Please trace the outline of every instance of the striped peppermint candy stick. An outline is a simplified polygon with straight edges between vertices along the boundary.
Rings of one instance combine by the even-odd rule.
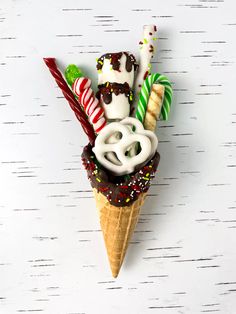
[[[98,100],[95,96],[93,91],[91,87],[91,80],[85,77],[81,77],[76,79],[73,85],[73,91],[78,97],[81,103],[84,108],[85,112],[89,118],[90,122],[91,122],[96,133],[99,133],[103,128],[106,124],[106,120],[104,116],[104,109],[99,105],[99,101]]]
[[[173,92],[171,84],[167,77],[163,75],[158,73],[154,73],[147,77],[144,82],[141,89],[138,103],[135,115],[137,119],[138,119],[143,123],[145,116],[150,93],[151,92],[152,84],[160,84],[164,86],[165,88],[164,96],[160,116],[161,120],[168,120],[172,99],[172,96]]]

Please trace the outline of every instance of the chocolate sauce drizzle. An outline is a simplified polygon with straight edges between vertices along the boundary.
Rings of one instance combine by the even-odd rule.
[[[129,86],[129,85],[126,81],[124,84],[118,83],[114,83],[106,82],[108,83],[98,85],[99,90],[98,91],[96,95],[97,98],[100,99],[101,95],[105,104],[110,104],[112,100],[112,94],[113,92],[116,96],[120,94],[126,94],[124,95],[128,98],[129,104],[132,104],[133,98],[133,93]]]
[[[118,71],[120,71],[120,60],[123,54],[127,55],[126,56],[126,68],[127,72],[131,72],[133,66],[135,72],[138,66],[138,65],[136,62],[136,60],[133,54],[129,54],[128,52],[119,52],[117,53],[107,53],[101,56],[97,61],[97,65],[96,67],[98,71],[102,69],[104,63],[104,59],[110,59],[110,64],[112,65],[112,69]]]
[[[92,150],[92,147],[89,143],[84,149],[82,155],[82,161],[85,168],[92,187],[97,189],[97,191],[103,194],[112,205],[119,207],[126,206],[130,206],[138,197],[142,193],[147,192],[150,186],[150,182],[152,178],[154,178],[157,167],[159,163],[160,157],[158,151],[151,160],[144,166],[139,170],[129,175],[117,177],[109,173],[110,172],[100,165],[98,163],[94,154]]]

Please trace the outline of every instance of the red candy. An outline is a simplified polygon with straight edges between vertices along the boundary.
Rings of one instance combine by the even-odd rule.
[[[73,90],[74,92],[78,97],[80,101],[83,106],[86,113],[89,117],[90,121],[93,125],[94,129],[96,133],[99,133],[106,124],[106,120],[104,116],[104,109],[99,105],[99,101],[98,100],[95,96],[93,91],[91,88],[91,80],[87,78],[83,77],[76,79],[73,85]]]
[[[43,58],[44,61],[55,80],[58,86],[61,90],[64,96],[68,102],[71,108],[74,112],[77,118],[81,124],[90,141],[90,142],[92,146],[95,140],[95,135],[94,131],[92,127],[88,121],[86,116],[77,100],[75,98],[72,92],[65,81],[61,73],[57,67],[55,58]]]

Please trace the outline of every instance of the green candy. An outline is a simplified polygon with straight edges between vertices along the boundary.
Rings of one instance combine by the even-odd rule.
[[[74,64],[69,64],[71,65],[68,65],[65,71],[65,77],[68,84],[72,87],[72,86],[74,82],[77,78],[82,77],[84,76],[81,70]]]
[[[161,120],[168,120],[168,118],[171,106],[172,100],[172,96],[173,92],[171,84],[167,77],[163,75],[158,73],[154,73],[154,74],[149,75],[145,80],[141,88],[140,94],[139,95],[139,99],[135,115],[137,119],[141,121],[143,123],[146,113],[149,97],[151,91],[152,85],[152,84],[157,83],[162,85],[165,87],[164,96],[163,102],[160,115]]]

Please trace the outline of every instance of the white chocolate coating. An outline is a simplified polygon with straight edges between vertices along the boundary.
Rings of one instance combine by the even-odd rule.
[[[110,61],[110,59],[104,58],[102,68],[98,72],[98,85],[104,84],[108,82],[111,83],[115,83],[122,84],[127,83],[131,90],[133,85],[134,79],[134,65],[132,65],[132,69],[129,73],[126,69],[127,55],[126,53],[122,53],[121,57],[119,60],[120,63],[119,70],[114,70]],[[114,93],[112,93],[112,99],[111,103],[107,104],[103,101],[102,94],[100,100],[106,116],[107,120],[121,120],[126,117],[130,115],[130,104],[127,96],[121,93],[117,95]]]
[[[154,25],[144,25],[143,30],[143,37],[140,42],[140,48],[139,53],[140,55],[138,72],[134,83],[134,96],[135,102],[133,108],[138,101],[138,96],[146,74],[151,71],[150,70],[150,63],[155,51],[156,31],[156,26]]]
[[[105,113],[105,117],[109,120],[113,120],[118,119],[120,120],[125,118],[125,117],[129,116],[130,109],[130,105],[127,97],[123,94],[115,95],[113,92],[112,95],[112,99],[111,103],[108,104],[104,103],[102,95],[100,103],[103,108]]]
[[[120,176],[125,174],[129,174],[135,171],[136,168],[146,164],[146,162],[152,158],[156,151],[158,143],[157,137],[153,132],[145,130],[144,129],[140,121],[134,118],[129,117],[120,122],[113,122],[105,126],[96,138],[93,150],[98,161],[107,169],[115,175]],[[132,157],[126,154],[133,145],[138,142],[142,151]],[[114,135],[118,133],[122,134],[121,138],[116,137],[116,141]],[[113,141],[110,141],[111,137],[113,137]],[[132,130],[135,125],[135,131]]]
[[[123,119],[120,123],[129,127],[130,127],[131,130],[135,130],[132,132],[139,134],[143,134],[147,136],[150,140],[152,145],[152,149],[150,153],[151,158],[155,153],[158,145],[158,140],[156,135],[152,132],[144,129],[143,125],[138,119],[130,117],[126,117],[128,118]]]

